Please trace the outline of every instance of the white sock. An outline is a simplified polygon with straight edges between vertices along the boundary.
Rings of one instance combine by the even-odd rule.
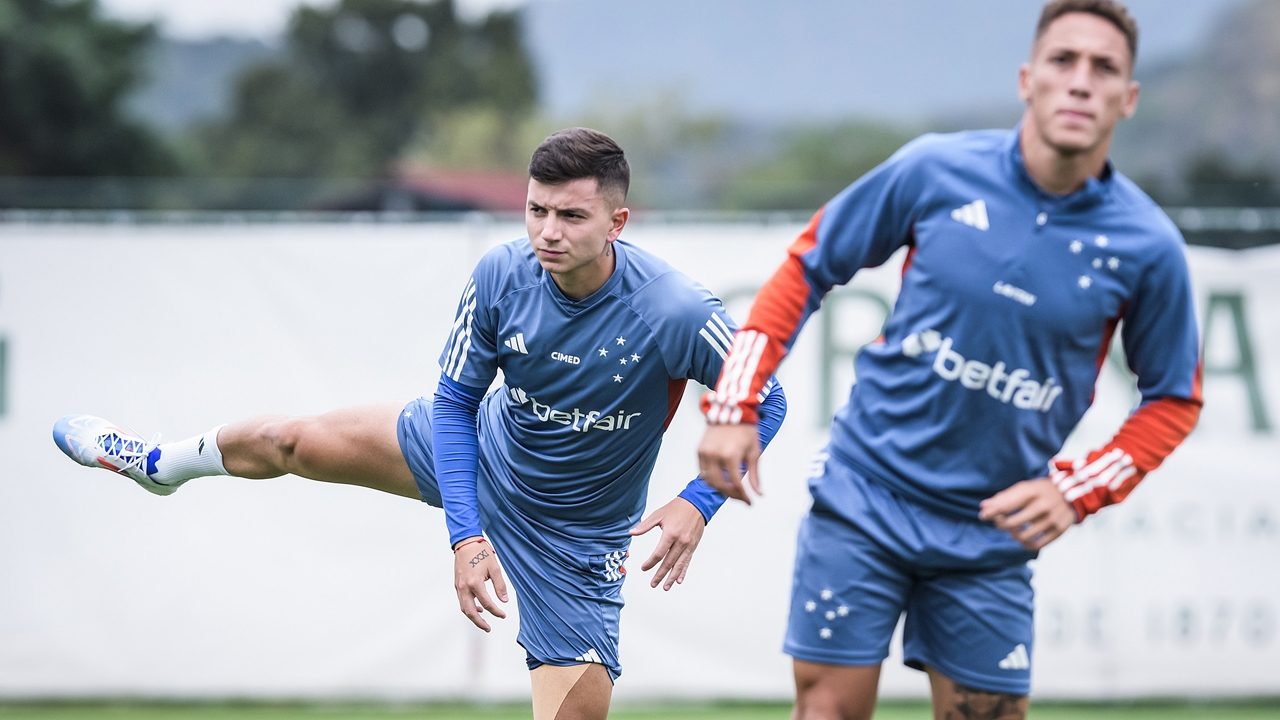
[[[156,472],[149,474],[152,478],[161,483],[168,484],[180,483],[193,478],[229,474],[224,467],[221,453],[217,444],[217,434],[224,425],[220,425],[203,434],[181,441],[159,445],[160,456],[155,461]]]

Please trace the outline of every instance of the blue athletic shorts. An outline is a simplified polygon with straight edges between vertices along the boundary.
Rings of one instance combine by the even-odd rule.
[[[592,662],[604,665],[614,680],[622,673],[618,654],[620,613],[623,603],[621,589],[625,574],[626,547],[603,555],[582,555],[551,544],[535,519],[525,517],[490,491],[494,484],[485,477],[491,464],[481,462],[478,486],[484,531],[498,555],[503,571],[515,594],[519,617],[518,641],[525,650],[529,669],[544,665],[566,666]],[[407,405],[398,420],[397,433],[400,446],[424,501],[438,507],[443,506],[433,464],[430,421],[431,401],[421,397]]]
[[[904,661],[917,670],[930,665],[958,683],[983,691],[1024,695],[1030,690],[1030,659],[1033,647],[1033,595],[1028,553],[1002,531],[984,523],[941,515],[901,498],[837,460],[827,458],[821,474],[810,481],[815,503],[800,528],[785,652],[800,661],[851,666],[878,665],[887,657],[889,644],[900,616],[905,612]]]

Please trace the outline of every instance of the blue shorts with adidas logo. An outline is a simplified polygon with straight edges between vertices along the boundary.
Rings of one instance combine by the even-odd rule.
[[[624,604],[621,592],[625,571],[626,547],[604,555],[584,556],[558,547],[546,540],[548,533],[534,521],[504,505],[502,498],[491,492],[493,484],[481,476],[477,486],[484,531],[498,555],[505,577],[514,591],[519,619],[518,641],[525,650],[529,669],[544,665],[566,666],[591,662],[604,665],[614,680],[621,674],[618,650],[620,612]],[[407,404],[396,425],[401,451],[412,472],[423,500],[436,507],[443,506],[434,468],[431,440],[431,399],[420,398]],[[481,474],[487,472],[489,464],[481,463]]]
[[[1004,532],[982,522],[943,515],[899,497],[837,458],[827,457],[819,474],[809,480],[814,505],[803,521],[799,534],[785,652],[800,661],[851,666],[878,665],[884,660],[900,616],[905,612],[904,661],[917,670],[929,665],[960,684],[982,691],[1026,695],[1030,689],[1030,659],[1033,646],[1033,595],[1029,560],[1035,558]]]

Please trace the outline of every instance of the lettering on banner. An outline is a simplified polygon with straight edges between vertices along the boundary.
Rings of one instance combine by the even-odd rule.
[[[1252,649],[1264,649],[1272,646],[1276,633],[1276,614],[1272,603],[1264,599],[1241,600],[1226,598],[1209,599],[1182,599],[1170,603],[1154,602],[1146,608],[1146,643],[1154,647],[1171,646],[1175,648],[1242,646]]]
[[[1125,603],[1096,599],[1079,602],[1060,597],[1041,600],[1036,616],[1036,636],[1041,647],[1056,650],[1083,648],[1100,651],[1138,640],[1154,651],[1164,648],[1189,649],[1208,647],[1236,647],[1253,650],[1269,649],[1277,639],[1277,617],[1274,602],[1263,598],[1187,598],[1170,601],[1153,601],[1143,608]],[[1128,629],[1136,634],[1125,638]]]
[[[1076,608],[1064,600],[1051,600],[1042,604],[1036,615],[1038,626],[1035,634],[1049,647],[1064,648],[1079,644],[1096,649],[1102,649],[1109,645],[1114,635],[1110,632],[1108,606],[1103,600],[1088,601],[1083,607]]]
[[[1165,542],[1172,540],[1190,545],[1225,544],[1251,546],[1259,542],[1275,542],[1280,539],[1280,520],[1272,506],[1265,502],[1237,500],[1233,502],[1222,501],[1216,504],[1193,501],[1182,502],[1171,506],[1155,508],[1143,501],[1131,501],[1093,516],[1071,531],[1075,535],[1098,535],[1110,542],[1117,538],[1135,542]]]
[[[1244,297],[1240,292],[1215,292],[1210,294],[1204,310],[1203,370],[1205,377],[1236,377],[1242,382],[1248,395],[1253,428],[1256,433],[1269,433],[1271,429],[1264,396],[1259,377],[1252,339],[1246,317]],[[1235,359],[1233,363],[1223,363],[1215,362],[1209,351],[1211,347],[1210,342],[1224,312],[1230,321],[1235,339]]]

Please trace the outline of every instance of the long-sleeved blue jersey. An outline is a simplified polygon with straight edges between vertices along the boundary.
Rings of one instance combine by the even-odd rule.
[[[1144,402],[1112,443],[1058,483],[1081,517],[1122,497],[1192,429],[1200,405],[1198,336],[1181,235],[1148,196],[1110,166],[1073,195],[1055,196],[1040,190],[1024,168],[1017,130],[922,136],[848,188],[821,210],[757,298],[750,320],[739,334],[717,389],[703,401],[711,422],[752,420],[757,391],[795,340],[802,325],[832,287],[849,281],[860,268],[880,265],[903,246],[909,248],[899,296],[880,341],[865,348],[856,360],[857,381],[833,424],[830,453],[920,504],[955,515],[976,517],[980,501],[1019,481],[1048,475],[1046,465],[1091,404],[1096,379],[1117,325]]]

